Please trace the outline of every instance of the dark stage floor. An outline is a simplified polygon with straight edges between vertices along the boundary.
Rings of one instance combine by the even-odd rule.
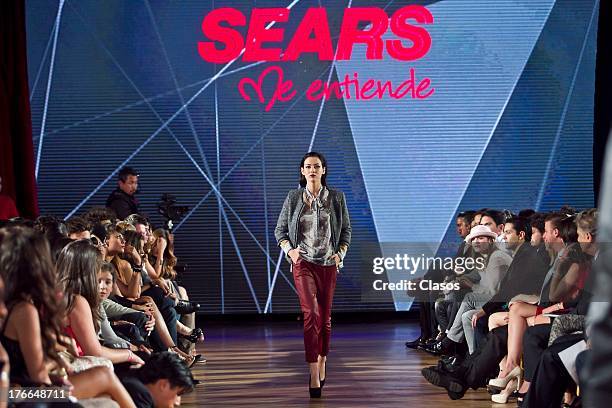
[[[288,323],[284,322],[240,323],[233,322],[222,326],[217,323],[205,329],[207,340],[202,350],[208,359],[207,364],[197,366],[194,372],[197,378],[204,381],[194,392],[183,397],[183,406],[263,406],[280,408],[312,406],[319,407],[402,407],[415,406],[438,407],[482,407],[501,406],[491,402],[486,391],[469,391],[463,399],[458,401],[449,400],[444,390],[430,385],[421,377],[420,370],[423,366],[436,364],[435,358],[424,352],[406,349],[403,342],[418,336],[418,326],[413,323],[338,323],[333,327],[332,342],[326,386],[321,400],[309,400],[307,387],[308,373],[304,358],[301,322]]]

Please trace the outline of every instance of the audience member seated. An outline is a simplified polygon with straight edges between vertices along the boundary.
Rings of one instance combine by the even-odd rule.
[[[60,219],[54,216],[40,216],[35,220],[34,225],[34,229],[45,236],[50,243],[60,238],[64,238],[68,237],[68,231],[65,223]]]
[[[480,318],[489,317],[494,313],[503,311],[505,306],[513,297],[522,293],[533,295],[538,295],[549,265],[538,255],[536,247],[530,245],[530,227],[524,219],[515,217],[506,221],[504,228],[505,243],[513,255],[512,262],[496,294],[473,315],[469,324],[474,328]],[[475,350],[471,347],[470,354]]]
[[[7,395],[10,387],[10,358],[0,340],[0,395]],[[4,297],[6,288],[2,276],[0,276],[0,327],[4,327],[7,314],[7,310]],[[0,401],[0,406],[3,408],[8,405],[4,401]],[[0,242],[2,233],[0,232]]]
[[[523,348],[525,351],[522,359],[525,370],[525,380],[518,394],[520,399],[531,387],[529,381],[538,381],[538,373],[545,373],[537,368],[545,355],[550,364],[550,356],[547,350],[551,328],[550,322],[556,315],[569,313],[584,314],[590,301],[589,289],[584,287],[589,274],[591,257],[596,256],[597,248],[593,234],[596,221],[595,211],[591,210],[581,214],[574,223],[574,217],[558,213],[546,216],[544,240],[548,249],[554,252],[554,263],[544,280],[536,306],[520,300],[511,301],[508,325],[503,325],[492,330],[483,344],[478,347],[473,354],[460,364],[454,365],[442,361],[436,366],[422,369],[422,374],[430,383],[445,388],[451,400],[461,398],[469,387],[476,389],[485,385],[487,378],[498,376],[489,382],[490,389],[499,391],[515,380],[520,374],[518,363]],[[580,222],[580,245],[576,245],[578,219]],[[542,397],[547,385],[532,391]],[[504,402],[507,396],[503,396],[497,402]],[[562,336],[558,342],[569,341]],[[501,370],[496,366],[503,360]],[[562,319],[574,320],[570,315]],[[534,404],[529,406],[550,406]]]
[[[139,408],[172,408],[181,404],[181,395],[192,391],[194,387],[194,380],[191,373],[185,366],[185,365],[175,354],[167,352],[163,352],[152,355],[148,360],[143,367],[138,370],[135,377],[127,378],[124,382],[127,389]]]
[[[183,338],[188,339],[192,346],[197,342],[204,342],[203,333],[201,329],[195,327],[195,312],[200,305],[190,303],[186,289],[178,284],[176,280],[177,276],[175,269],[178,260],[174,254],[174,246],[172,234],[163,229],[156,229],[153,234],[155,239],[151,247],[152,258],[155,266],[153,270],[150,269],[150,263],[147,267],[150,274],[157,278],[156,282],[163,283],[160,287],[165,290],[166,295],[175,300],[175,309],[181,316],[181,321],[178,322],[177,327],[178,334]]]
[[[48,244],[45,238],[32,230],[19,227],[0,230],[0,268],[3,280],[10,283],[6,289],[6,299],[8,307],[8,314],[3,325],[0,340],[8,351],[11,369],[11,382],[22,386],[71,385],[73,395],[78,398],[89,398],[108,395],[123,407],[134,407],[133,401],[112,371],[105,367],[98,367],[73,374],[72,369],[60,355],[59,348],[68,349],[70,347],[62,333],[62,322],[64,311],[61,292],[57,291],[58,282],[55,275]],[[49,366],[55,367],[51,372]],[[69,374],[65,380],[65,372]]]
[[[78,216],[72,216],[66,223],[69,238],[74,240],[83,239],[89,239],[91,236],[91,227],[89,223],[85,218]]]
[[[584,256],[577,242],[576,224],[573,217],[553,215],[548,217],[545,235],[557,236],[562,246],[556,246],[555,251],[559,251],[557,267],[552,270],[552,274],[546,277],[545,287],[548,283],[549,287],[539,300],[538,306],[521,301],[513,302],[510,307],[508,327],[508,353],[505,366],[498,377],[488,383],[493,386],[505,388],[509,379],[521,376],[520,361],[523,350],[523,339],[528,326],[538,326],[530,329],[531,336],[535,338],[534,342],[539,343],[547,341],[550,331],[550,317],[544,315],[561,311],[566,313],[570,302],[575,302],[584,285],[585,280],[590,269],[590,264]],[[539,359],[538,347],[529,347],[525,351],[524,364]],[[523,394],[528,389],[532,371],[526,369],[521,391]]]
[[[117,219],[117,215],[111,208],[105,207],[93,207],[82,216],[92,227],[99,224],[104,225],[116,223]]]
[[[450,351],[454,351],[457,343],[461,343],[466,340],[470,349],[470,354],[474,350],[474,332],[471,324],[472,316],[488,301],[494,296],[512,261],[512,257],[498,247],[494,241],[498,235],[487,226],[481,225],[473,228],[466,238],[466,242],[474,247],[475,251],[484,256],[485,263],[483,269],[479,269],[480,280],[475,285],[470,279],[459,278],[460,284],[470,291],[462,300],[454,321],[440,347],[442,352],[446,354]],[[491,217],[483,215],[483,220]]]
[[[109,321],[103,304],[104,300],[108,300],[113,284],[112,271],[115,269],[113,265],[106,262],[102,264],[98,273],[98,284],[100,301],[99,310],[100,318],[99,322],[100,328],[100,339],[103,345],[111,348],[120,349],[129,349],[135,352],[140,352],[139,356],[145,359],[147,355],[151,354],[151,350],[146,347],[144,339],[137,345],[133,344],[129,341],[117,335],[114,330]],[[148,323],[151,330],[154,326],[154,322]],[[135,330],[138,331],[134,324],[129,326],[134,326]]]
[[[551,261],[550,257],[550,253],[547,249],[543,239],[543,237],[545,230],[545,220],[548,214],[544,213],[534,213],[529,219],[529,223],[531,226],[531,240],[530,242],[532,247],[536,248],[537,253],[545,264],[549,265]]]
[[[441,354],[441,342],[446,336],[447,331],[449,330],[459,309],[459,303],[463,297],[469,290],[463,287],[461,291],[446,290],[425,292],[428,299],[433,299],[427,306],[433,303],[433,315],[434,319],[433,326],[438,328],[438,333],[436,337],[418,347],[433,354]],[[468,261],[470,259],[474,261],[481,257],[474,249],[471,245],[466,243],[465,239],[470,232],[472,220],[474,216],[480,217],[480,214],[470,211],[466,211],[459,214],[456,221],[457,233],[461,239],[455,255],[456,260],[461,259],[461,264],[465,266],[460,269],[456,268],[453,270],[443,270],[443,281],[448,284],[459,279],[466,279],[473,283],[476,283],[481,279],[476,268],[466,267],[471,264]],[[476,265],[473,261],[472,265]]]
[[[570,330],[566,330],[567,334],[584,329],[584,319],[591,301],[591,294],[593,290],[593,281],[590,273],[592,260],[596,258],[599,250],[599,246],[596,238],[597,212],[594,208],[577,214],[574,225],[577,229],[577,238],[583,258],[579,259],[581,268],[573,271],[571,265],[565,275],[558,274],[553,277],[551,288],[555,287],[555,296],[560,296],[563,292],[567,293],[564,300],[562,312],[570,313],[554,319],[555,312],[548,318],[555,320],[555,325],[562,326],[560,323],[564,322],[567,327],[570,323],[581,322],[580,327],[576,327]],[[549,338],[539,336],[533,327],[529,327],[523,337],[524,361],[524,380],[519,393],[523,395],[533,389],[532,401],[526,406],[546,406],[550,403],[554,404],[562,395],[557,388],[550,388],[550,378],[548,373],[539,373],[545,378],[541,378],[537,384],[530,384],[533,380],[537,381],[538,365],[545,357],[571,346],[584,338],[584,333],[580,336],[560,336],[555,333],[556,344],[551,352],[545,354],[548,346],[552,344]],[[567,255],[568,263],[572,254]],[[570,276],[573,272],[576,276]],[[556,360],[553,355],[552,360]],[[546,361],[551,362],[550,358]]]
[[[101,255],[95,246],[88,240],[79,240],[69,244],[62,250],[57,263],[57,268],[61,286],[67,300],[67,325],[66,330],[69,336],[76,341],[80,355],[85,355],[105,358],[114,363],[144,364],[143,360],[129,349],[122,350],[109,348],[101,345],[97,335],[100,328],[100,304],[97,275],[102,262]]]
[[[108,298],[113,292],[115,285],[115,277],[116,270],[113,264],[108,262],[104,262],[101,267],[98,278],[100,293],[101,305],[111,324],[113,331],[120,337],[137,346],[139,350],[148,352],[148,350],[143,350],[142,346],[147,346],[147,339],[155,327],[155,319],[153,313],[149,311],[144,312],[125,307]],[[130,347],[134,351],[135,347]]]
[[[164,291],[157,286],[143,285],[142,280],[144,273],[134,271],[128,261],[118,258],[125,250],[125,240],[114,225],[108,224],[105,230],[103,257],[105,261],[113,263],[117,270],[116,282],[120,295],[113,295],[111,299],[124,306],[138,310],[153,312],[155,319],[155,329],[150,339],[152,345],[157,351],[171,349],[178,353],[191,365],[201,358],[183,352],[177,345],[177,314],[174,308],[174,300],[166,297]]]
[[[416,292],[416,299],[419,303],[419,314],[420,334],[417,339],[405,343],[406,347],[413,348],[428,349],[441,339],[440,333],[445,333],[447,328],[445,324],[439,325],[435,316],[437,299],[440,294],[436,291],[430,291],[420,290]],[[456,231],[461,236],[462,241],[457,251],[457,256],[463,255],[463,251],[466,247],[463,242],[463,238],[468,235],[474,212],[468,212],[466,213],[459,213],[456,218]],[[431,269],[425,274],[422,279],[430,279],[442,281],[444,279],[443,272]],[[447,317],[447,313],[448,303],[444,303],[442,298],[438,306],[438,310],[441,314],[444,307],[444,312],[443,319]]]
[[[9,372],[11,359],[13,370],[0,379],[0,387],[8,387],[8,378],[22,386],[68,385],[73,396],[90,404],[94,403],[91,398],[107,398],[106,406],[112,405],[109,396],[123,407],[136,406],[119,379],[138,372],[137,380],[146,391],[152,404],[139,406],[173,406],[180,401],[180,395],[191,390],[197,381],[192,378],[188,367],[199,361],[205,361],[202,356],[180,350],[177,346],[176,332],[193,348],[193,343],[204,340],[200,329],[194,329],[194,312],[197,308],[189,300],[186,289],[176,282],[176,258],[173,252],[173,237],[162,229],[153,235],[147,220],[139,216],[136,223],[122,222],[117,226],[113,209],[98,207],[65,222],[57,217],[41,216],[34,222],[17,218],[1,222],[0,227],[0,276],[12,282],[6,290],[10,300],[8,313],[2,302],[2,278],[0,285],[0,369]],[[155,300],[162,304],[174,324],[174,339]],[[157,349],[174,357],[159,360],[148,346],[157,342]],[[139,295],[128,299],[119,289],[129,292],[137,286],[129,287],[132,281],[138,282]],[[122,231],[130,240],[125,255]],[[177,311],[182,313],[186,325],[177,321]],[[127,368],[141,366],[153,358],[141,371]],[[142,286],[141,278],[149,277],[149,286]],[[153,265],[146,259],[154,250]],[[1,345],[8,345],[11,350],[10,357]]]
[[[495,242],[499,243],[503,243],[503,234],[505,218],[504,213],[496,210],[488,209],[483,212],[480,220],[480,224],[487,227],[496,234]],[[505,246],[502,246],[501,249],[505,250]]]

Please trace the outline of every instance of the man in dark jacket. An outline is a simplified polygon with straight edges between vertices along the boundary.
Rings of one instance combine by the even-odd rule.
[[[138,179],[139,175],[135,169],[126,166],[121,169],[118,174],[118,188],[110,194],[106,201],[106,207],[113,209],[119,219],[123,220],[130,215],[139,213],[138,202],[134,195],[138,188]]]
[[[478,317],[489,316],[496,312],[502,311],[504,304],[508,303],[513,297],[519,294],[537,294],[539,293],[549,266],[539,254],[538,256],[537,249],[531,246],[529,242],[529,225],[521,218],[516,217],[509,220],[506,224],[510,224],[505,230],[507,242],[507,246],[513,253],[513,261],[500,285],[499,291],[482,308],[481,313],[477,313]],[[513,235],[515,239],[508,239],[508,235]]]

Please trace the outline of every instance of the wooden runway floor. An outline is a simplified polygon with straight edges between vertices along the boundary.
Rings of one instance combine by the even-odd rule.
[[[391,323],[335,324],[332,330],[332,350],[330,354],[326,385],[321,400],[310,400],[307,391],[308,372],[304,357],[301,323],[270,322],[246,324],[230,323],[224,327],[210,327],[205,329],[206,343],[200,349],[209,361],[205,364],[196,366],[193,374],[204,383],[197,386],[195,391],[182,397],[183,406],[256,407],[261,406],[277,408],[292,407],[428,407],[504,407],[491,402],[486,390],[469,391],[462,400],[451,401],[442,388],[435,387],[426,382],[419,372],[422,367],[436,364],[436,358],[422,351],[406,350],[404,341],[418,337],[418,326],[413,323]],[[506,407],[517,406],[513,403]]]

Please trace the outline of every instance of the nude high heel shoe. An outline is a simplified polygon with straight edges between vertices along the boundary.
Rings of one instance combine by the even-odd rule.
[[[506,387],[510,381],[516,378],[520,380],[522,370],[519,366],[515,366],[513,370],[508,373],[505,377],[492,379],[488,382],[489,387],[496,389],[502,390],[506,388]]]
[[[513,378],[508,384],[504,390],[498,394],[492,395],[491,400],[496,403],[502,404],[506,404],[511,396],[518,388],[518,378]]]

